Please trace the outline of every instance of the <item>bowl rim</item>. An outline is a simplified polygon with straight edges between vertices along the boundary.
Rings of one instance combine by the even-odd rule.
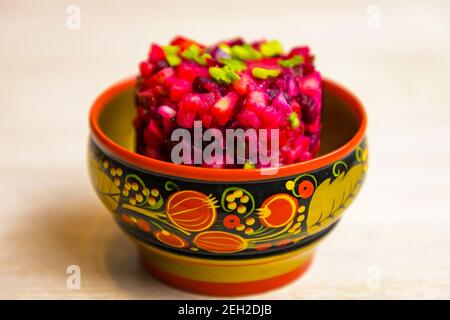
[[[105,89],[97,98],[92,105],[89,116],[91,136],[100,146],[113,156],[140,169],[168,176],[206,181],[217,181],[230,182],[268,180],[296,175],[315,170],[329,165],[351,153],[364,139],[367,125],[367,114],[360,100],[350,91],[334,81],[329,79],[323,79],[323,90],[331,91],[333,95],[344,101],[352,110],[359,122],[359,128],[350,140],[338,148],[319,157],[303,162],[281,166],[277,168],[237,169],[208,168],[177,164],[148,157],[128,150],[110,139],[100,128],[98,121],[100,115],[105,106],[120,93],[135,86],[136,77],[129,77],[114,84]]]

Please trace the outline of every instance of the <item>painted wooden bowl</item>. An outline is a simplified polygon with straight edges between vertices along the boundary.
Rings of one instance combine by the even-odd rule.
[[[171,285],[190,291],[216,295],[239,295],[260,292],[288,283],[306,271],[311,262],[314,248],[336,225],[344,212],[357,195],[365,176],[368,155],[365,134],[367,119],[363,106],[356,97],[343,87],[329,80],[324,80],[323,122],[320,154],[313,160],[281,167],[275,174],[264,169],[216,169],[179,165],[149,158],[135,153],[135,133],[131,123],[135,115],[134,98],[134,79],[129,79],[115,84],[102,93],[93,105],[90,115],[89,169],[92,182],[98,196],[111,213],[115,221],[137,246],[144,266],[159,279]]]

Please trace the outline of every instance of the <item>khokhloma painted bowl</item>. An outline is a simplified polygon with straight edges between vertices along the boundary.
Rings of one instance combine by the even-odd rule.
[[[111,213],[115,221],[137,246],[143,265],[157,278],[173,286],[190,291],[215,295],[240,295],[260,292],[286,284],[295,279],[306,271],[312,260],[314,248],[335,226],[360,189],[366,173],[368,153],[365,137],[367,119],[363,106],[356,97],[343,87],[329,80],[324,80],[323,117],[320,154],[313,160],[281,167],[276,174],[267,175],[266,169],[216,169],[179,165],[149,158],[135,153],[135,132],[131,123],[135,115],[134,98],[134,80],[130,79],[115,84],[102,93],[93,105],[90,115],[89,169],[92,182],[98,196]]]

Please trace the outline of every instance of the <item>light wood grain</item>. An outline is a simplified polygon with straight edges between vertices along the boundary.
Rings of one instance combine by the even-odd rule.
[[[71,31],[66,28],[66,8],[68,1],[13,1],[0,3],[0,142],[2,148],[0,162],[0,298],[104,298],[171,299],[200,297],[168,288],[148,276],[137,263],[133,246],[120,232],[93,193],[86,172],[87,113],[92,101],[101,90],[114,81],[136,72],[137,62],[145,56],[151,41],[164,42],[179,33],[207,42],[238,35],[253,39],[264,36],[278,38],[290,46],[300,43],[310,44],[317,56],[317,64],[325,76],[335,79],[352,89],[366,105],[369,117],[370,166],[365,186],[339,226],[321,245],[312,268],[303,278],[284,288],[251,298],[336,299],[450,298],[450,94],[450,45],[448,38],[450,27],[450,6],[448,1],[397,2],[385,1],[274,1],[187,1],[98,2],[72,1],[81,7],[81,30]],[[82,272],[82,290],[67,290],[65,269],[72,264],[79,265]],[[381,9],[381,30],[366,28],[367,6],[374,3]]]

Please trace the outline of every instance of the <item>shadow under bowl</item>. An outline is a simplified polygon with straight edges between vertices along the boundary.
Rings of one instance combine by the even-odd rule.
[[[135,116],[134,97],[134,78],[113,85],[101,94],[92,107],[90,115],[89,169],[92,182],[99,197],[112,214],[115,221],[137,246],[144,266],[159,279],[176,287],[199,293],[217,295],[240,295],[261,292],[289,283],[303,273],[310,265],[314,249],[322,238],[331,231],[356,196],[364,179],[367,168],[367,146],[365,138],[367,119],[363,106],[356,97],[346,89],[332,81],[324,79],[321,144],[319,155],[311,160],[274,169],[214,169],[180,165],[149,158],[135,153],[135,131],[131,122]]]

